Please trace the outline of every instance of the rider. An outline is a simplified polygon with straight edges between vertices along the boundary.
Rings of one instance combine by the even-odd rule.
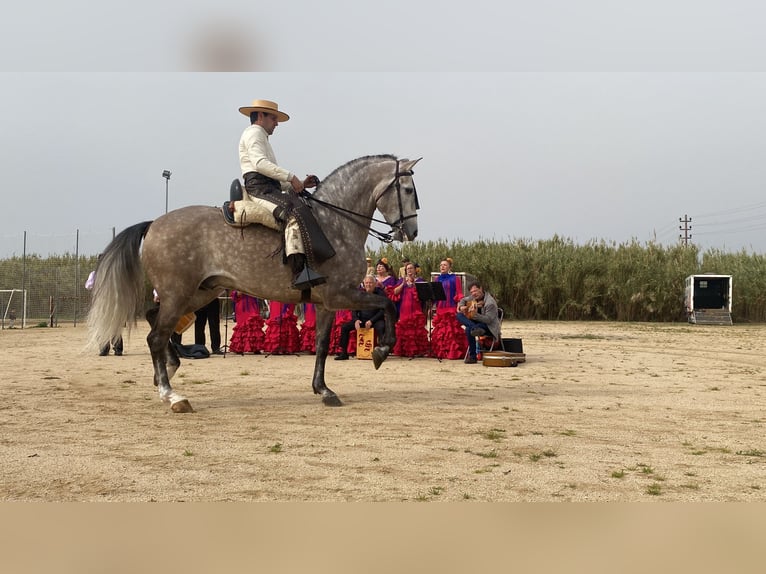
[[[308,266],[303,241],[298,223],[288,209],[291,204],[289,197],[280,197],[283,192],[299,194],[307,187],[314,187],[320,182],[316,176],[310,174],[303,182],[293,173],[278,165],[269,138],[279,123],[288,121],[289,116],[278,109],[277,103],[266,100],[254,100],[251,105],[238,108],[241,113],[250,118],[250,126],[244,130],[239,143],[239,158],[246,191],[242,198],[234,198],[224,206],[224,214],[228,222],[234,224],[259,223],[276,230],[280,230],[280,222],[285,219],[285,251],[294,276],[293,287],[302,290],[325,283],[326,279]]]

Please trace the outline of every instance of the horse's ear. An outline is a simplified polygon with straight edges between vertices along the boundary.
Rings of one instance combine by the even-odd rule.
[[[423,157],[413,160],[402,160],[401,169],[401,171],[410,171],[422,158]]]

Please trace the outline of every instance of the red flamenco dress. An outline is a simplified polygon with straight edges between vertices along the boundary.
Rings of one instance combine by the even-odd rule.
[[[428,332],[426,326],[426,318],[414,284],[407,285],[405,277],[398,284],[404,284],[398,296],[398,320],[396,324],[396,334],[397,340],[393,351],[394,355],[405,357],[428,356],[430,347],[428,339]],[[417,278],[414,283],[424,283],[423,278]]]
[[[464,330],[456,318],[456,304],[462,297],[462,283],[459,276],[449,273],[442,273],[436,279],[442,283],[447,299],[436,303],[436,313],[432,321],[432,331],[431,346],[434,356],[441,359],[462,359],[467,349],[467,342]]]
[[[295,314],[295,304],[288,304],[275,301],[271,301],[269,305],[269,318],[266,323],[266,328],[264,350],[269,353],[274,354],[291,354],[299,352],[300,348],[300,342],[299,331],[297,325],[297,318]]]
[[[304,319],[299,334],[301,351],[306,351],[312,354],[316,354],[316,309],[314,303],[305,303],[303,306],[303,313]]]
[[[341,326],[345,323],[352,320],[352,310],[338,310],[335,315],[335,319],[332,327],[329,348],[329,354],[335,355],[340,354],[340,336]],[[354,355],[356,354],[356,331],[351,331],[349,338],[349,342],[346,351],[347,354]]]
[[[265,337],[263,330],[264,322],[260,312],[260,300],[252,296],[232,290],[231,297],[234,305],[235,323],[229,345],[229,352],[240,354],[249,353],[259,354],[264,349]]]

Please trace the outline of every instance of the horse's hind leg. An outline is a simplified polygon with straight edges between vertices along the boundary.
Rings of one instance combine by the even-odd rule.
[[[147,342],[151,353],[154,369],[154,383],[158,388],[160,399],[170,404],[172,412],[193,412],[193,408],[187,399],[173,390],[170,384],[170,379],[175,373],[180,365],[180,361],[170,342],[170,335],[161,333],[157,321],[158,308],[147,310],[146,317],[152,327],[147,337]],[[166,366],[169,361],[170,369]]]

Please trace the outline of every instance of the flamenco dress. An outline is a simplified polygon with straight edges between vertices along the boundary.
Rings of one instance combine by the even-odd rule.
[[[464,358],[467,347],[467,342],[464,330],[456,318],[457,313],[456,304],[462,297],[462,283],[459,276],[449,273],[439,274],[437,280],[442,284],[447,300],[436,302],[436,313],[432,321],[432,331],[431,346],[433,353],[437,358],[453,360]]]
[[[299,352],[300,348],[300,344],[299,331],[297,325],[297,317],[294,312],[296,304],[271,301],[269,305],[269,318],[266,323],[265,341],[264,348],[265,351],[272,354],[291,354]]]
[[[407,285],[403,278],[398,284],[405,283],[398,297],[398,320],[396,324],[396,343],[393,351],[394,355],[405,357],[430,356],[430,347],[426,325],[426,316],[423,312],[422,304],[418,296],[415,285]],[[414,283],[424,283],[423,278],[417,278]]]
[[[264,349],[265,335],[263,330],[264,322],[260,312],[260,299],[233,290],[230,295],[234,304],[235,323],[229,345],[229,352],[240,354],[249,353],[259,354]]]
[[[300,350],[308,352],[312,354],[316,353],[316,309],[314,303],[304,303],[303,310],[304,319],[299,332],[300,344]]]

